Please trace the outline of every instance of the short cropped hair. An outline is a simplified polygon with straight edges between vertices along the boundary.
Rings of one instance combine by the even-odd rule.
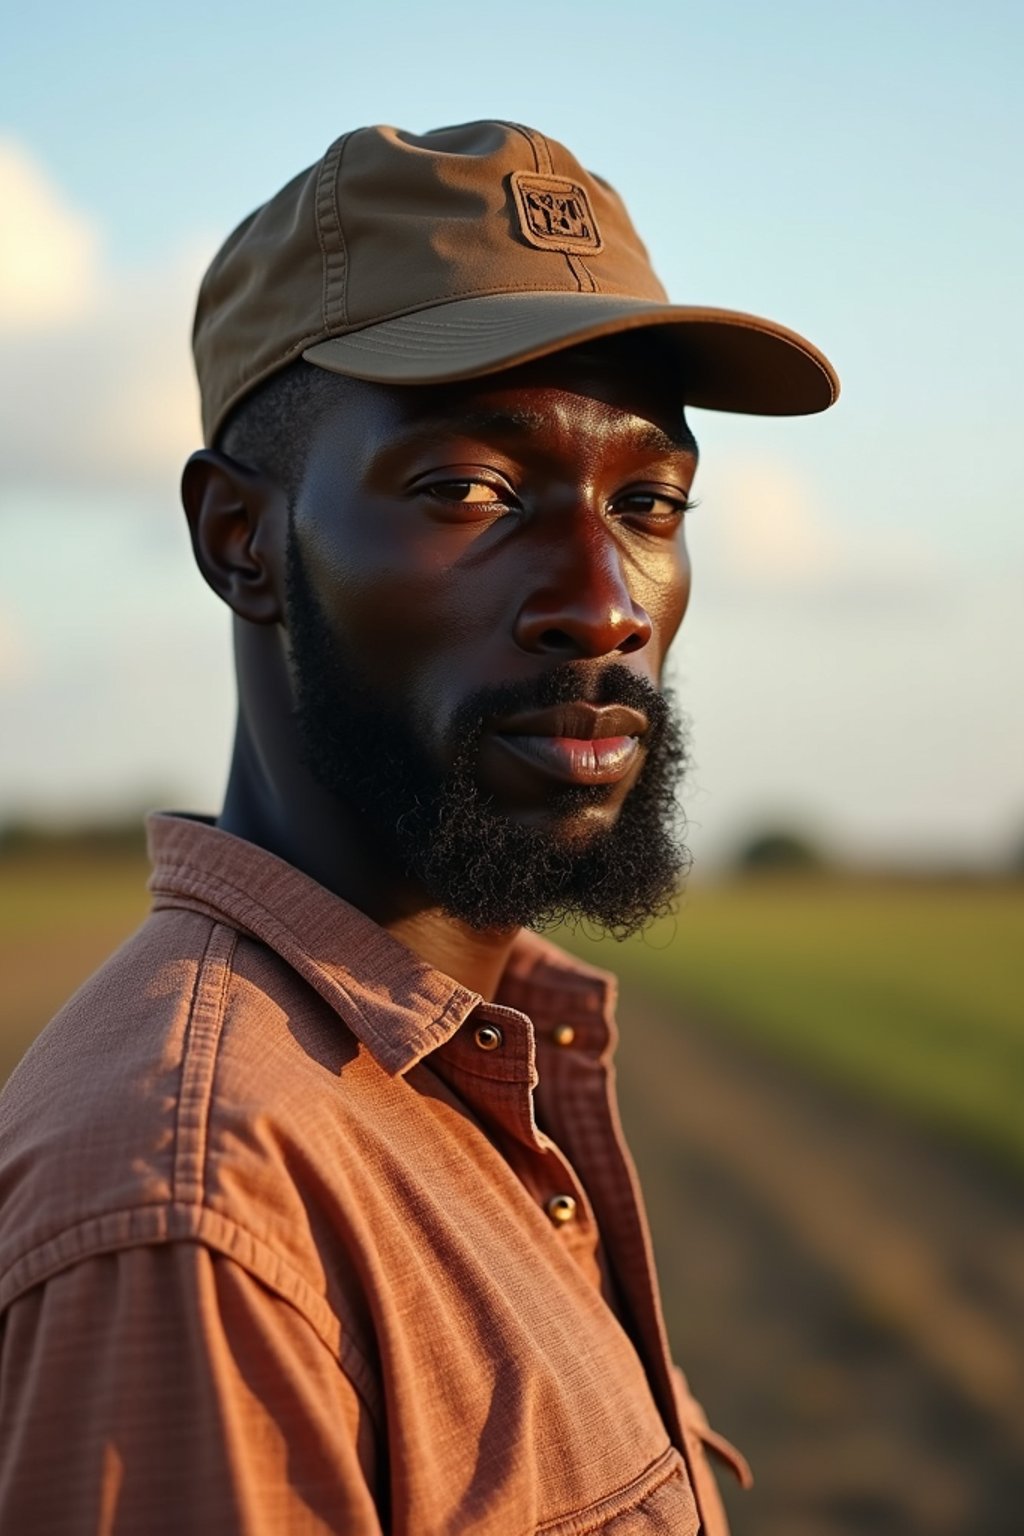
[[[312,437],[321,415],[350,381],[299,358],[257,386],[234,407],[217,435],[215,447],[249,468],[262,472],[291,496],[298,486]]]

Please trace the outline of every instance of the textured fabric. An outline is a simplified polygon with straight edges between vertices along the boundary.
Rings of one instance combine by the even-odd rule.
[[[687,403],[707,408],[781,415],[823,411],[838,397],[839,382],[831,363],[809,341],[775,322],[733,311],[669,303],[620,197],[603,178],[589,174],[567,148],[532,128],[502,121],[480,121],[417,134],[385,125],[356,129],[336,139],[317,163],[295,177],[237,227],[212,260],[200,288],[192,337],[206,444],[212,445],[231,411],[252,389],[300,357],[345,375],[399,385],[475,377],[550,353],[574,342],[655,325],[677,356]]]
[[[612,1082],[612,981],[528,933],[518,940],[497,1001],[490,1004],[430,967],[356,910],[268,853],[196,820],[158,816],[151,821],[153,913],[41,1034],[0,1098],[0,1531],[53,1532],[381,1533],[485,1533],[489,1536],[726,1532],[704,1450],[710,1446],[746,1475],[741,1459],[711,1432],[667,1355],[645,1220],[618,1124]],[[561,1195],[576,1201],[571,1220],[552,1220],[548,1202]]]

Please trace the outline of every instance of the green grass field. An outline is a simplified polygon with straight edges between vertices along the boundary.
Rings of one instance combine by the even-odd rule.
[[[572,935],[567,942],[583,955],[680,1006],[700,1011],[716,1024],[882,1101],[991,1155],[1024,1175],[1024,886],[1019,882],[953,883],[765,877],[692,889],[678,917],[623,945]]]
[[[971,1143],[1024,1176],[1024,886],[1008,882],[943,884],[826,879],[761,879],[692,887],[677,918],[624,945],[572,936],[569,943],[634,986],[655,990],[681,1009],[701,1012],[716,1024],[896,1106],[900,1111]],[[47,1018],[146,911],[145,866],[131,855],[67,859],[52,855],[0,861],[0,1076],[5,1076]]]
[[[55,854],[14,856],[0,860],[0,1081],[4,1080],[40,1028],[70,994],[143,918],[148,908],[146,862],[137,855],[67,856]]]

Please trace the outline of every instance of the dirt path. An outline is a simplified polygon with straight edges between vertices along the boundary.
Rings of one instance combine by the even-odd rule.
[[[748,1452],[759,1480],[753,1493],[727,1497],[736,1536],[1019,1536],[1024,1530],[1024,1230],[1021,1192],[886,1115],[745,1048],[705,1020],[680,1019],[634,996],[623,1004],[620,1067],[623,1112],[648,1194],[673,1344],[710,1416]]]

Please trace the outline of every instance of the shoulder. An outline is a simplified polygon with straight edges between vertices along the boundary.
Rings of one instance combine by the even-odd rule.
[[[317,1140],[319,1123],[337,1121],[342,1068],[360,1054],[343,1022],[277,954],[214,917],[197,911],[171,909],[155,912],[62,1009],[32,1046],[0,1097],[0,1307],[28,1287],[83,1257],[139,1244],[185,1238],[210,1242],[255,1271],[284,1263],[301,1274],[307,1255],[295,1248],[282,1254],[277,1231],[294,1231],[295,1206],[303,1201],[298,1150],[305,1136]]]

